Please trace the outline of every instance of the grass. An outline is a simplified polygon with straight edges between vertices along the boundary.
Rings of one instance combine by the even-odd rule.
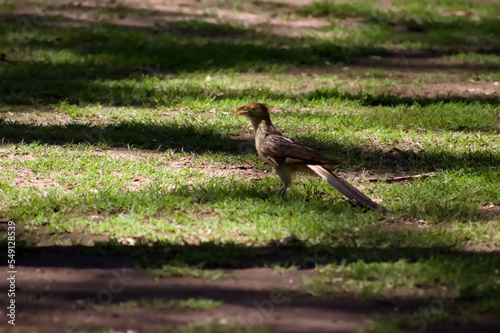
[[[438,0],[428,1],[392,1],[388,7],[381,1],[366,0],[350,2],[345,2],[322,0],[298,8],[297,12],[302,15],[325,16],[332,21],[330,33],[346,43],[346,47],[351,48],[350,54],[357,53],[363,49],[359,46],[371,46],[382,45],[389,49],[421,50],[429,49],[439,51],[445,49],[454,53],[459,53],[466,46],[484,47],[487,40],[493,39],[497,44],[499,36],[494,22],[500,11],[500,6],[491,0],[479,3],[465,0],[461,1]],[[353,27],[351,21],[346,19],[359,19],[359,24]]]
[[[156,298],[152,299],[143,299],[138,302],[136,301],[130,301],[124,302],[117,304],[117,307],[122,308],[130,308],[145,307],[157,309],[166,309],[189,310],[206,310],[215,309],[222,306],[223,302],[219,301],[215,301],[210,299],[198,299],[176,300],[160,298]]]
[[[243,329],[248,332],[253,333],[271,333],[275,331],[268,327],[247,327],[241,326],[235,323],[229,323],[227,324],[190,324],[183,326],[172,328],[168,328],[163,332],[170,333],[229,333],[241,331]],[[91,331],[97,333],[118,333],[118,331],[111,329],[102,329]],[[79,330],[76,332],[81,333],[88,332],[90,331],[84,330]]]
[[[458,318],[473,319],[499,310],[498,258],[493,253],[500,245],[500,169],[499,97],[496,91],[498,56],[488,49],[500,42],[495,20],[500,10],[495,2],[437,1],[394,1],[389,9],[374,1],[339,3],[324,0],[290,11],[290,15],[325,17],[331,25],[300,36],[278,36],[241,21],[216,22],[199,19],[156,21],[154,26],[128,27],[117,25],[115,19],[148,17],[156,12],[121,7],[116,17],[105,6],[94,13],[103,23],[75,26],[57,7],[47,7],[45,16],[13,15],[13,5],[2,5],[0,50],[9,62],[0,62],[0,169],[0,220],[15,220],[20,228],[35,238],[41,228],[56,235],[79,232],[109,236],[111,240],[81,251],[101,255],[128,255],[153,278],[196,277],[207,281],[228,278],[222,268],[276,267],[285,274],[289,268],[302,277],[301,293],[314,300],[352,297],[383,302],[405,299],[423,306],[373,316],[373,331],[404,331],[423,318],[430,327],[438,327]],[[251,101],[265,102],[274,108],[273,121],[284,133],[341,161],[337,171],[390,210],[387,215],[363,211],[348,204],[339,193],[317,179],[299,178],[285,201],[275,197],[281,182],[269,173],[256,154],[249,124],[234,115],[235,108]],[[124,302],[122,306],[205,310],[221,306],[217,301],[152,299],[132,303]],[[394,56],[436,57],[438,65],[428,72],[379,65]],[[403,182],[368,182],[363,179],[434,172],[434,177]],[[172,329],[181,332],[237,331],[241,326],[207,325]],[[445,295],[450,302],[437,313],[429,312],[429,303]],[[236,1],[220,4],[232,10],[261,5]],[[290,244],[283,241],[292,234],[298,239]],[[314,275],[302,274],[305,269],[315,269]],[[448,84],[461,86],[447,93]],[[134,247],[121,239],[132,239]]]
[[[333,265],[327,265],[318,269],[319,276],[306,283],[311,293],[323,295],[327,292],[333,292],[340,293],[354,290],[366,295],[379,296],[382,291],[389,292],[397,292],[397,287],[406,287],[410,294],[418,295],[424,289],[439,286],[437,296],[429,292],[430,297],[443,296],[450,297],[454,300],[460,297],[463,301],[471,298],[487,289],[492,292],[491,297],[495,298],[499,295],[496,286],[499,280],[496,273],[490,274],[495,271],[494,267],[499,263],[495,257],[486,255],[472,259],[464,258],[460,265],[448,256],[436,255],[436,256],[414,262],[406,260],[398,260],[392,263],[380,262],[367,263],[363,261],[349,263],[343,266]],[[482,301],[488,302],[489,296]]]
[[[165,265],[160,269],[150,269],[149,273],[153,278],[157,279],[167,277],[178,277],[185,276],[206,279],[211,280],[215,280],[220,278],[224,275],[223,271],[219,270],[206,270],[187,266],[169,265]],[[188,307],[188,305],[185,306]]]
[[[228,324],[213,324],[199,325],[191,324],[184,327],[181,327],[169,329],[166,330],[167,333],[206,333],[215,333],[238,332],[243,329],[246,331],[253,333],[271,333],[275,331],[271,328],[267,327],[245,327],[234,323]]]
[[[452,56],[450,58],[454,60],[464,64],[479,64],[492,65],[496,65],[500,64],[500,57],[497,55],[488,54],[468,53],[459,53]]]

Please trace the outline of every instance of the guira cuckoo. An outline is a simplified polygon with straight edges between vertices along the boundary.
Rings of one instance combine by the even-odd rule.
[[[372,210],[384,209],[350,184],[339,178],[323,166],[325,164],[338,164],[337,161],[323,157],[321,153],[315,150],[297,143],[285,136],[272,124],[268,108],[266,105],[259,103],[250,103],[237,109],[237,116],[246,116],[250,121],[255,131],[255,144],[258,155],[264,162],[274,167],[283,184],[277,195],[283,197],[287,189],[291,184],[295,173],[300,172],[311,174],[315,174],[319,176],[356,204]]]

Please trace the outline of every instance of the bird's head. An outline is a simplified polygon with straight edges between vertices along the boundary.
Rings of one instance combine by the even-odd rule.
[[[237,111],[237,115],[240,116],[246,116],[250,118],[251,119],[258,119],[262,120],[270,118],[269,113],[268,107],[265,105],[261,103],[250,103],[248,104],[238,108]]]

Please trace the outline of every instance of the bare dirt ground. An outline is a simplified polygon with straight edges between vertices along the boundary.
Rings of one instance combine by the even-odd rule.
[[[299,273],[278,273],[274,268],[254,267],[225,271],[224,277],[216,281],[183,277],[152,278],[143,271],[135,268],[132,260],[129,256],[90,255],[76,246],[55,246],[50,240],[51,235],[45,235],[35,249],[18,251],[16,303],[17,309],[16,326],[3,331],[8,332],[73,332],[111,327],[120,332],[162,332],[166,326],[180,326],[192,323],[238,323],[244,333],[251,327],[270,325],[280,332],[358,332],[366,330],[370,323],[366,318],[372,315],[402,311],[413,311],[424,305],[423,300],[402,298],[395,301],[373,301],[341,296],[319,301],[301,293]],[[284,36],[298,36],[311,33],[313,29],[329,25],[326,20],[317,18],[283,19],[277,14],[292,11],[294,7],[305,4],[309,0],[280,0],[281,6],[273,6],[273,1],[248,2],[241,11],[234,11],[227,2],[183,0],[141,2],[136,0],[126,0],[119,3],[136,8],[154,9],[155,17],[145,20],[138,11],[136,17],[129,15],[125,18],[115,17],[114,23],[140,26],[154,24],[155,20],[203,19],[209,22],[228,22],[243,21],[259,30]],[[368,60],[363,64],[351,64],[345,69],[300,69],[287,71],[293,75],[311,75],[325,72],[342,74],[349,70],[389,69],[409,78],[416,73],[443,73],[434,82],[417,88],[409,83],[395,88],[404,96],[420,95],[431,96],[437,92],[465,96],[481,94],[488,96],[499,94],[500,86],[493,82],[460,81],[458,77],[464,70],[473,73],[477,68],[466,68],[454,62],[439,62],[431,55],[421,57],[398,57]],[[174,299],[205,298],[224,301],[224,305],[218,309],[201,311],[132,307],[118,307],[119,302],[151,298],[162,297]],[[99,20],[87,12],[97,6],[109,6],[114,1],[74,1],[52,9],[67,17],[77,19],[78,24],[88,24]],[[209,165],[198,165],[203,172],[220,175],[235,173],[242,177],[267,177],[269,173],[252,170],[248,165],[231,166],[226,169],[216,168]],[[14,109],[6,117],[12,121],[33,121],[44,125],[50,112],[29,115],[22,110]],[[27,185],[28,170],[20,170],[16,183],[20,186],[58,186],[53,179],[31,179]],[[466,331],[473,328],[464,326],[458,322],[435,328],[436,332]],[[71,241],[84,238],[83,243],[106,240],[103,235],[65,235]],[[494,324],[476,323],[475,331],[496,332]],[[111,153],[128,158],[134,158],[132,153],[118,150]],[[38,8],[19,8],[19,13],[41,12]],[[265,79],[263,74],[243,74],[256,80]],[[3,291],[9,288],[5,277],[0,284]],[[1,304],[6,304],[7,293],[0,293]],[[1,232],[5,232],[6,221],[1,221]],[[300,275],[314,274],[304,269]],[[489,211],[498,207],[484,207]]]
[[[19,252],[16,297],[17,314],[15,327],[6,332],[68,332],[91,331],[106,327],[112,327],[118,332],[163,332],[165,327],[207,323],[216,324],[237,323],[239,327],[236,332],[247,332],[253,327],[271,326],[278,332],[364,332],[371,324],[367,317],[396,312],[411,313],[427,306],[429,302],[428,298],[408,297],[411,293],[405,288],[396,291],[397,295],[389,300],[368,300],[362,297],[345,296],[341,294],[321,300],[301,293],[300,280],[315,273],[307,270],[281,273],[272,268],[250,267],[233,270],[226,269],[222,278],[216,280],[200,279],[189,277],[170,277],[154,279],[143,271],[134,268],[133,261],[127,256],[102,256],[85,254],[81,247],[41,246],[31,250]],[[223,306],[210,310],[189,310],[148,307],[126,306],[135,301],[153,300],[159,298],[186,300],[190,298],[223,301]],[[427,331],[434,332],[454,332],[475,329],[482,332],[496,332],[499,318],[465,327],[461,322],[451,322]],[[5,291],[8,287],[3,280],[1,284]],[[3,292],[0,297],[4,303],[6,296]]]
[[[121,332],[162,332],[165,327],[183,325],[191,323],[219,323],[236,322],[245,328],[253,326],[271,325],[283,332],[348,332],[357,331],[366,325],[366,311],[381,311],[380,306],[374,302],[342,300],[319,302],[303,297],[288,298],[295,294],[299,283],[296,274],[278,274],[271,268],[251,268],[227,272],[227,277],[214,281],[209,281],[186,277],[172,277],[155,281],[144,273],[132,268],[128,258],[105,258],[79,257],[76,252],[69,249],[56,254],[59,249],[39,248],[36,255],[23,263],[17,282],[21,287],[16,300],[20,306],[17,320],[23,328],[19,331],[28,331],[32,328],[39,332],[63,332],[78,328],[95,329],[102,327],[112,327]],[[133,300],[153,299],[159,297],[166,297],[171,299],[203,298],[223,301],[224,305],[217,309],[205,311],[194,311],[142,308],[102,307],[109,303],[116,304]],[[42,265],[39,258],[50,254],[55,255],[57,262],[46,262]],[[386,309],[391,310],[391,305],[385,305]],[[277,293],[275,288],[283,292]]]

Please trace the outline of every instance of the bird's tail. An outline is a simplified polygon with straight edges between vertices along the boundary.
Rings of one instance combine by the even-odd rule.
[[[363,207],[373,210],[381,209],[382,210],[386,210],[354,187],[350,184],[336,176],[324,167],[320,165],[307,165],[307,167],[313,171],[319,176],[329,183],[332,186],[352,201],[357,204]]]

